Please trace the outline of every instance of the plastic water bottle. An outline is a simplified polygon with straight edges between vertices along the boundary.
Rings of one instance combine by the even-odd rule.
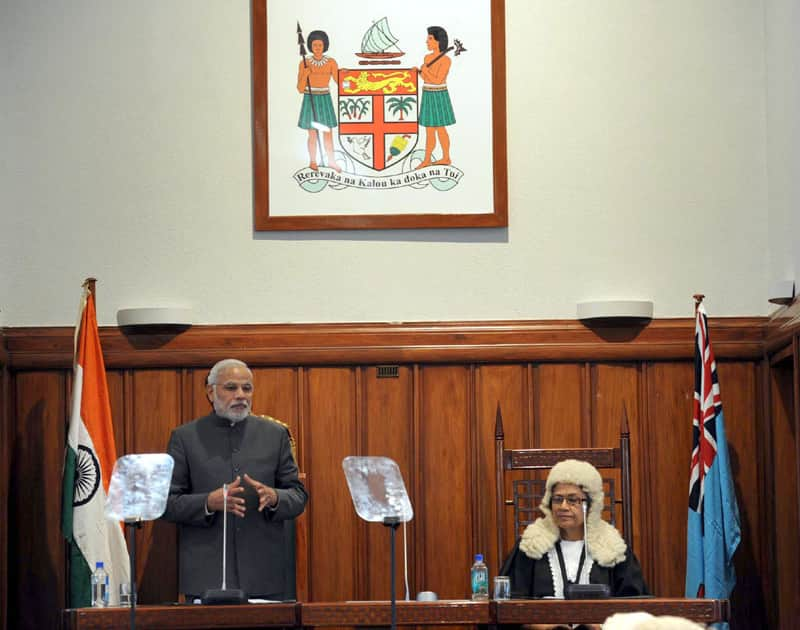
[[[471,568],[471,578],[472,600],[489,600],[488,568],[484,561],[482,554],[476,554],[474,562]]]
[[[91,576],[92,607],[107,607],[109,603],[109,575],[105,570],[103,561],[97,561],[95,569]]]

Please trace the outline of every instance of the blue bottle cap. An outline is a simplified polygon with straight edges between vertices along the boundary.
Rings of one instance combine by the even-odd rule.
[[[483,562],[484,558],[483,559],[483,554],[479,553],[475,555],[475,562]]]
[[[96,564],[96,568],[104,568],[104,562],[102,561],[97,561]]]

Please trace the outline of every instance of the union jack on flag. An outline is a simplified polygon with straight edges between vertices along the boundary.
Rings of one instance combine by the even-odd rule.
[[[686,597],[728,598],[736,582],[733,555],[740,541],[741,535],[738,509],[730,465],[716,364],[709,337],[706,311],[703,305],[699,303],[696,315],[695,338],[695,386],[693,406],[693,443],[690,474],[687,545]]]
[[[693,406],[693,444],[690,477],[689,508],[702,513],[705,480],[717,454],[717,436],[716,420],[722,409],[721,399],[715,360],[708,336],[707,317],[702,304],[698,307],[695,336],[695,382]]]

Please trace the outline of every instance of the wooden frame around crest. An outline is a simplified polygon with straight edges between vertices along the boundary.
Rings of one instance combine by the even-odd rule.
[[[280,214],[270,207],[269,158],[278,159],[270,149],[268,76],[270,63],[286,62],[273,54],[274,61],[269,58],[267,35],[267,8],[270,0],[252,0],[251,29],[253,58],[252,77],[253,109],[254,231],[369,229],[497,227],[508,226],[505,47],[505,0],[486,0],[490,9],[491,76],[481,80],[484,85],[491,85],[491,142],[492,146],[491,179],[485,189],[491,189],[491,207],[467,213],[457,207],[440,209],[435,213],[384,213],[376,214],[359,212],[357,207],[352,214],[292,214],[291,209],[281,209]]]

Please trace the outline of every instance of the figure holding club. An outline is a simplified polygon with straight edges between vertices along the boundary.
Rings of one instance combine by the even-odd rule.
[[[452,62],[447,54],[453,47],[448,47],[449,39],[445,29],[438,26],[427,27],[427,47],[430,52],[425,56],[423,65],[418,70],[424,82],[418,123],[426,128],[425,158],[416,168],[419,169],[430,166],[432,162],[432,153],[435,147],[437,138],[442,151],[442,157],[433,163],[439,165],[447,165],[451,164],[450,151],[450,139],[446,127],[456,122],[454,113],[448,91],[446,81]],[[459,40],[454,40],[456,56],[466,50]]]

